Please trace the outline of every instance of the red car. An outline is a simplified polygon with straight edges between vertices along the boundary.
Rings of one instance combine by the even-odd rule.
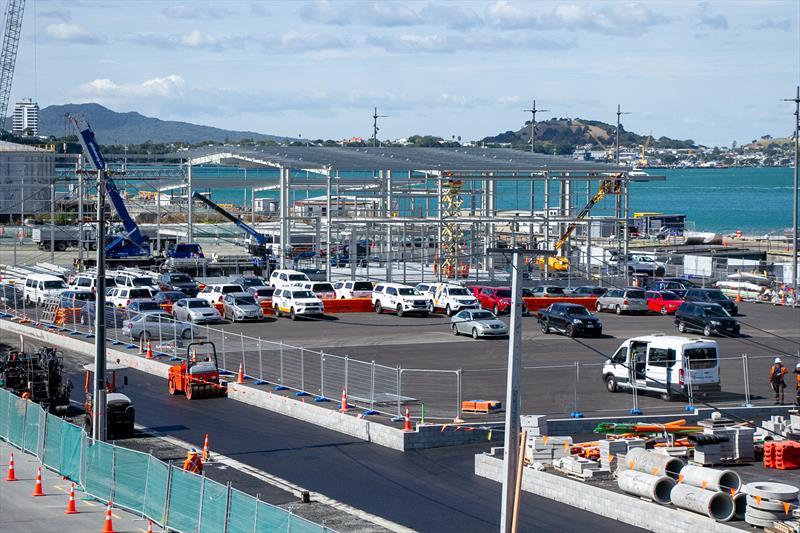
[[[498,287],[476,286],[472,285],[467,287],[476,297],[482,308],[487,309],[491,309],[495,315],[499,315],[503,313],[509,312],[511,304],[511,289],[507,287]],[[522,310],[523,314],[527,313],[524,303]]]
[[[663,315],[674,314],[683,302],[683,301],[676,293],[669,291],[646,291],[646,297],[648,306],[648,310],[659,313]]]

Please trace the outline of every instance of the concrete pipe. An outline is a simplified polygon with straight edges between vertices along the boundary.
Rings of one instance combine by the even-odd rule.
[[[670,494],[676,484],[673,479],[666,476],[655,476],[645,473],[632,470],[627,470],[619,473],[618,480],[618,485],[620,489],[627,493],[650,499],[656,503],[666,505],[670,503]]]
[[[624,468],[656,476],[667,476],[673,479],[677,480],[684,463],[679,459],[665,454],[650,452],[642,448],[635,448],[628,451],[625,457]]]
[[[737,493],[742,485],[740,476],[737,473],[730,470],[719,470],[697,466],[687,465],[680,472],[683,483],[713,491],[718,491],[729,492],[733,488]]]
[[[730,520],[734,515],[735,509],[734,502],[729,494],[715,491],[707,490],[684,483],[679,483],[673,488],[671,494],[672,503],[677,507],[699,513],[704,514],[717,521],[722,522]]]
[[[733,499],[734,509],[734,517],[738,520],[744,520],[747,508],[747,495],[742,492],[736,492],[732,499]]]

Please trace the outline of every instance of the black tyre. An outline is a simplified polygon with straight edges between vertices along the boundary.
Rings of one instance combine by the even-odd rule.
[[[375,304],[375,312],[378,314],[382,314],[383,310],[382,305],[380,301],[376,301]]]
[[[453,324],[451,329],[454,336],[458,336],[459,334],[459,332],[456,325],[454,324]]]
[[[398,317],[403,317],[404,315],[402,304],[398,304],[396,311]]]
[[[660,312],[662,315],[666,315],[668,314],[668,310],[667,310],[666,306],[662,306]]]
[[[713,332],[712,328],[710,326],[706,325],[703,329],[703,334],[705,337],[709,337],[712,336]]]
[[[493,308],[493,311],[496,316],[499,316],[500,312],[499,308],[497,304],[495,304]]]
[[[299,318],[298,317],[293,307],[290,310],[290,316],[291,320],[295,321]]]
[[[181,333],[181,338],[185,340],[191,339],[192,337],[192,331],[189,329],[184,329]]]
[[[550,332],[550,329],[548,324],[547,321],[542,321],[541,326],[542,333],[547,334],[551,333]]]
[[[567,336],[571,338],[573,338],[576,336],[576,332],[574,327],[572,324],[568,324],[565,331]]]
[[[478,331],[477,328],[473,328],[472,331],[472,338],[476,340],[479,339]]]
[[[448,303],[445,308],[445,313],[446,311],[447,316],[452,316],[451,308],[450,307]]]
[[[615,311],[617,315],[621,315],[622,313],[622,309],[620,305],[618,305],[615,307]]]
[[[607,390],[611,393],[615,393],[619,391],[619,387],[618,386],[615,377],[612,375],[610,375],[606,377],[605,381]]]
[[[685,323],[682,321],[678,321],[677,328],[679,332],[684,333],[685,333],[687,329]]]
[[[598,301],[595,307],[597,312],[602,312],[603,308],[602,304]]]

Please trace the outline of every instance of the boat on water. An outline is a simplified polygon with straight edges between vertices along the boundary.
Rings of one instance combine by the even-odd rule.
[[[728,275],[726,279],[717,282],[715,286],[728,296],[731,297],[738,295],[746,299],[752,299],[760,297],[764,292],[772,286],[773,282],[769,277],[756,273],[737,273]]]

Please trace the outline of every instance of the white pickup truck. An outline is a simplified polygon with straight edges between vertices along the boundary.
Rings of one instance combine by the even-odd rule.
[[[311,315],[320,316],[324,315],[324,303],[314,293],[309,290],[298,287],[277,288],[272,297],[272,305],[277,317],[287,313],[293,321],[299,317]]]
[[[437,284],[434,296],[434,307],[444,309],[447,314],[451,316],[459,311],[466,309],[480,309],[481,307],[478,301],[468,289],[460,285],[452,284]]]
[[[395,311],[400,318],[405,314],[416,313],[425,318],[432,311],[430,299],[422,294],[414,288],[409,286],[393,283],[381,283],[376,285],[372,293],[372,302],[376,313],[380,314],[385,310]]]

